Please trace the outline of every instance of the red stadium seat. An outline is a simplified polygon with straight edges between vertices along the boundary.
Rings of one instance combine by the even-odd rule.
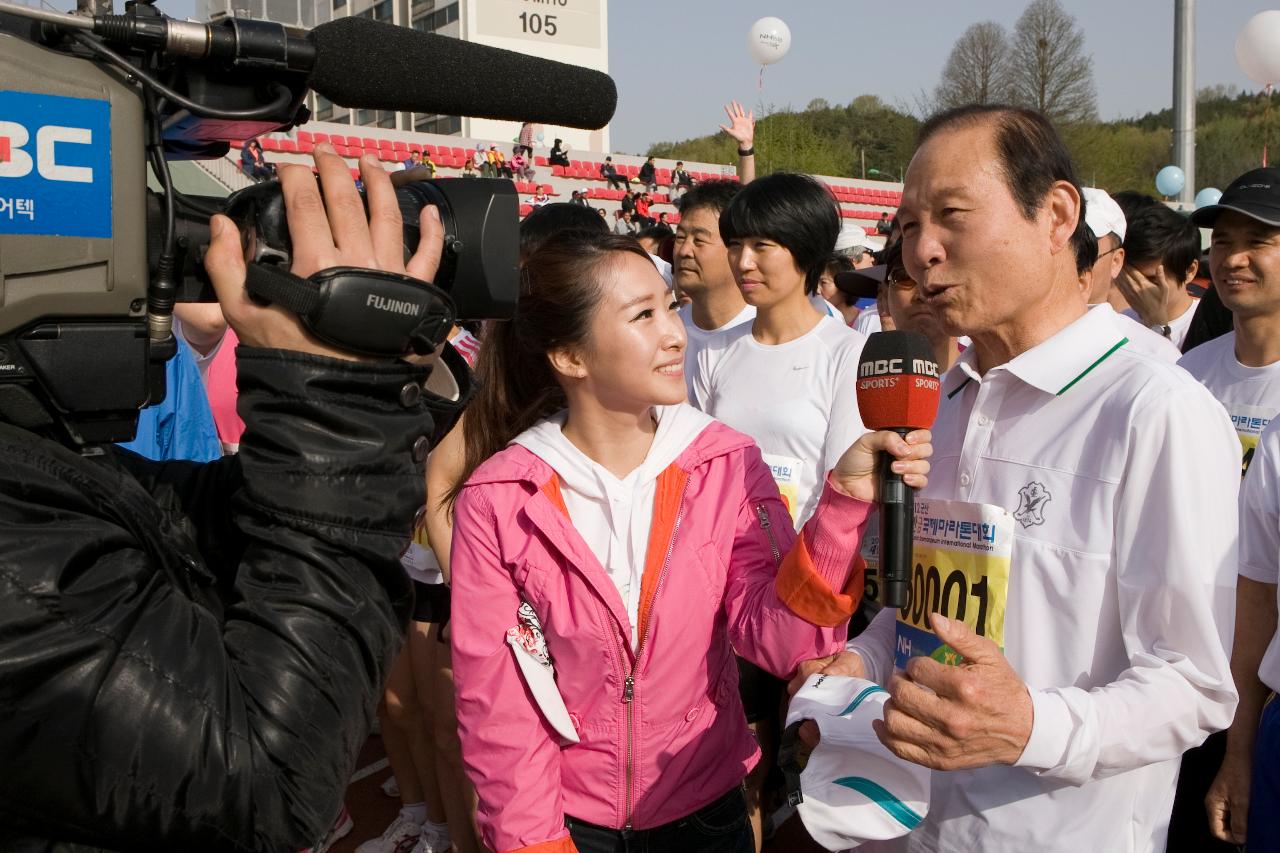
[[[281,152],[292,153],[296,153],[298,149],[296,142],[293,140],[287,139],[279,140],[279,149]]]
[[[546,156],[540,155],[535,155],[534,160],[536,166],[543,167],[550,165]]]
[[[312,141],[305,141],[299,140],[297,144],[297,149],[298,153],[307,154],[311,153],[314,149],[314,145]]]
[[[533,208],[531,204],[521,204],[519,207],[519,216],[522,217],[528,216],[532,212]]]
[[[305,142],[314,142],[311,132],[299,130],[296,135],[298,143]]]
[[[377,139],[372,137],[364,137],[362,140],[363,147],[368,148],[377,148],[379,144]]]
[[[350,172],[354,180],[355,179],[360,179],[360,172],[358,168],[351,168]]]
[[[326,143],[330,143],[330,135],[323,133],[312,134],[312,140],[314,144]],[[299,135],[301,139],[301,132]]]
[[[551,184],[541,184],[541,190],[544,194],[551,195],[557,195]]]
[[[242,140],[233,140],[229,143],[231,148],[239,149],[243,147],[244,143]]]
[[[565,167],[560,165],[552,166],[552,177],[566,177]]]
[[[267,136],[265,137],[261,137],[259,141],[264,151],[279,151],[279,141],[271,137]]]
[[[402,140],[396,140],[392,142],[392,146],[394,150],[407,152],[409,150],[407,142]]]

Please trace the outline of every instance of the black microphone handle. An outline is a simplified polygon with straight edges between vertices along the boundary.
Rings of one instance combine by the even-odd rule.
[[[913,562],[914,507],[914,490],[903,481],[902,476],[891,469],[894,457],[884,452],[879,464],[880,508],[880,562],[882,597],[881,604],[888,608],[899,608],[906,605]],[[911,430],[900,428],[892,430],[904,436]]]

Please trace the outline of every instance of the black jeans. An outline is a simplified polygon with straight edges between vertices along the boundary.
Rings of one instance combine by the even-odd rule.
[[[594,825],[566,816],[566,826],[579,853],[754,853],[754,838],[747,820],[745,800],[740,786],[690,815],[661,826],[643,830],[618,830]]]

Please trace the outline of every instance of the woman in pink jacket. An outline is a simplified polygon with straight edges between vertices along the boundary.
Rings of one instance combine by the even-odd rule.
[[[566,233],[547,242],[527,260],[517,321],[495,324],[479,358],[483,392],[467,411],[465,484],[455,490],[453,547],[453,651],[463,758],[478,795],[483,840],[495,851],[610,853],[640,841],[647,850],[750,853],[753,846],[740,784],[759,756],[739,702],[734,651],[785,678],[803,661],[838,651],[864,582],[850,567],[874,496],[875,453],[887,450],[912,486],[925,483],[929,433],[864,435],[840,460],[829,479],[815,514],[797,537],[769,470],[752,440],[686,405],[683,365],[685,334],[670,293],[646,253],[628,237]]]

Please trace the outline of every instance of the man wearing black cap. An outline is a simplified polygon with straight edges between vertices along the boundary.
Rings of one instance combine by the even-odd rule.
[[[1234,313],[1234,331],[1194,348],[1179,361],[1180,365],[1203,383],[1226,408],[1243,444],[1243,465],[1246,469],[1263,428],[1280,410],[1280,168],[1267,168],[1250,171],[1233,182],[1216,205],[1203,207],[1191,216],[1196,226],[1213,228],[1209,270],[1224,305]]]
[[[1251,170],[1233,182],[1216,205],[1200,209],[1192,216],[1197,225],[1213,227],[1210,269],[1223,304],[1234,312],[1234,331],[1191,350],[1180,362],[1224,401],[1245,447],[1244,466],[1249,466],[1262,429],[1280,410],[1280,168]],[[1228,732],[1225,760],[1206,800],[1211,828],[1220,839],[1244,844],[1248,819],[1250,849],[1266,849],[1266,838],[1280,838],[1280,798],[1276,797],[1275,779],[1254,777],[1251,809],[1250,779],[1280,759],[1275,750],[1254,752],[1255,743],[1267,743],[1267,724],[1259,725],[1277,664],[1264,664],[1264,654],[1277,629],[1276,554],[1266,554],[1262,544],[1276,539],[1277,516],[1265,508],[1273,480],[1271,460],[1246,478],[1240,507],[1240,572],[1236,593],[1237,609],[1231,667],[1240,697],[1237,713]]]

